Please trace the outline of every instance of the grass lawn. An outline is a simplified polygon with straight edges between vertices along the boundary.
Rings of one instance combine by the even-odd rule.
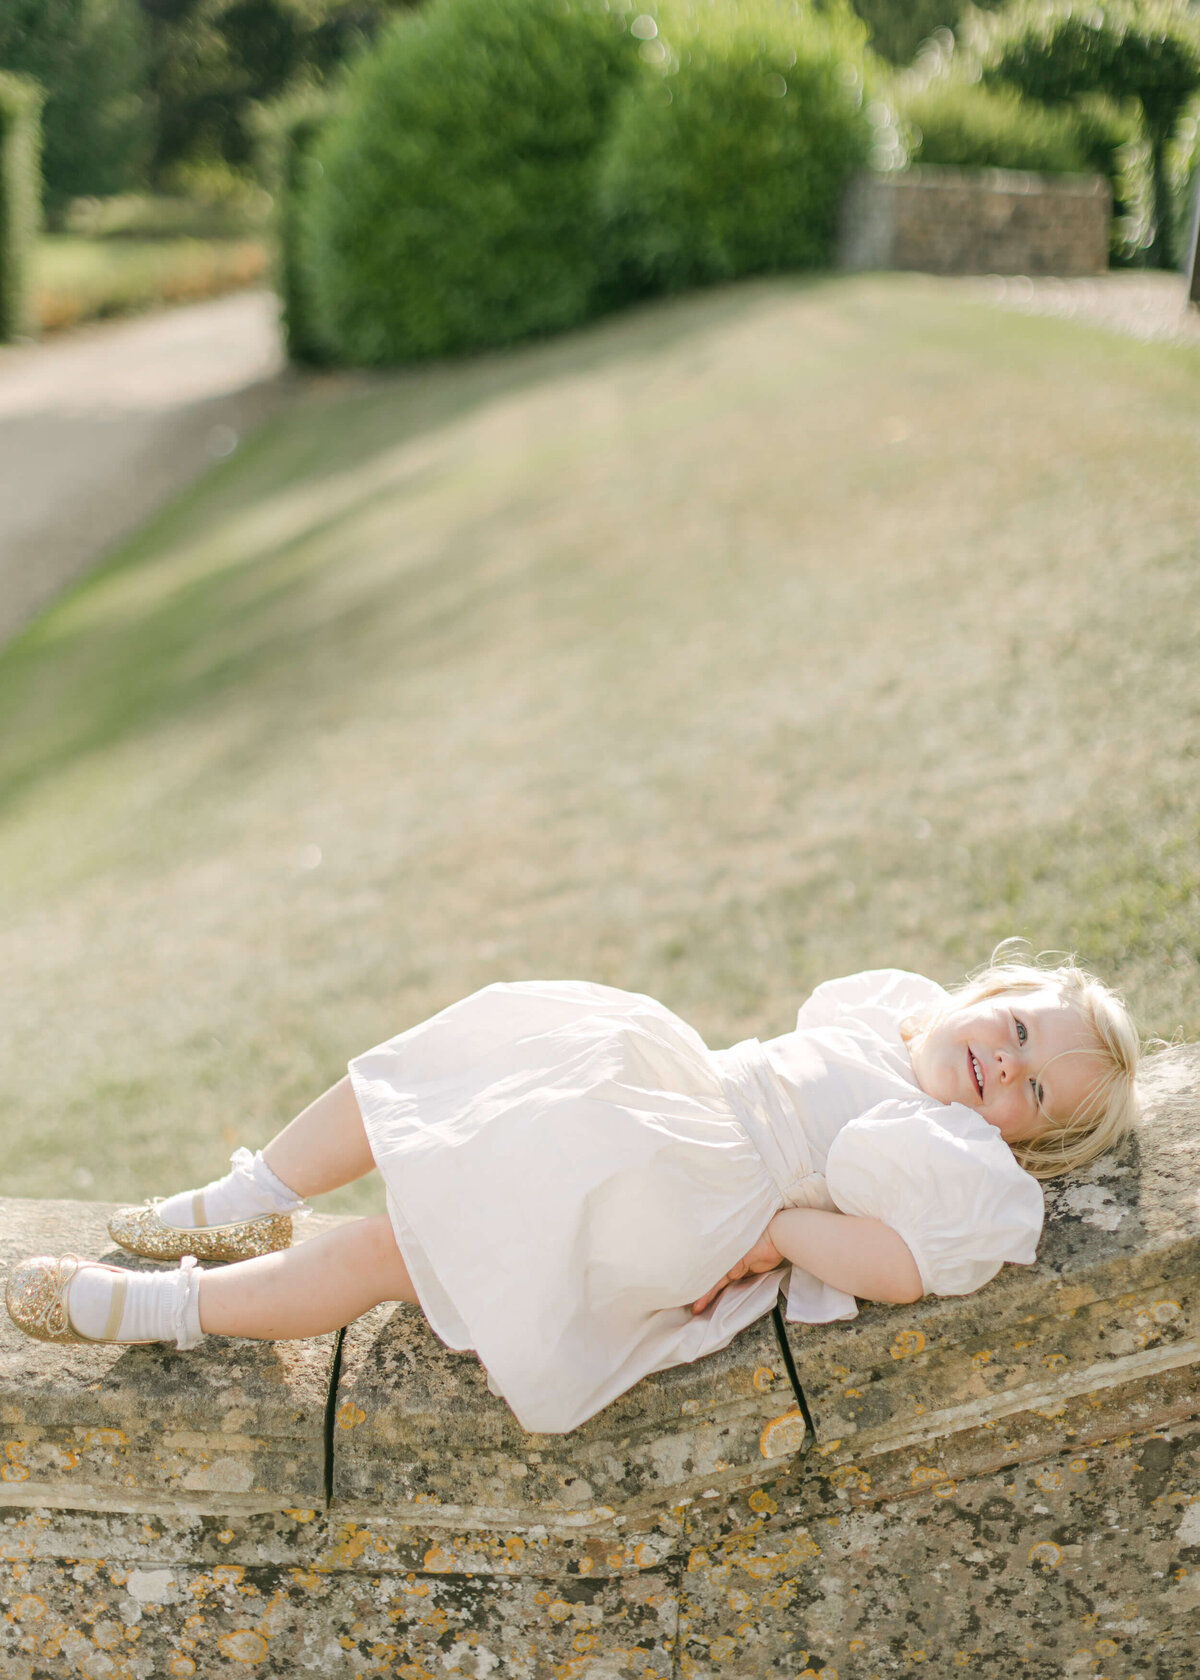
[[[1078,952],[1126,990],[1147,1030],[1200,1032],[1200,636],[1200,353],[994,311],[932,280],[876,277],[754,283],[650,307],[570,337],[472,362],[316,384],[0,657],[0,1080],[9,1193],[139,1197],[208,1178],[236,1140],[254,1144],[342,1070],[346,1057],[494,978],[582,976],[653,992],[718,1044],[785,1031],[814,982],[868,965],[897,963],[952,980],[1010,932]],[[374,1190],[334,1198],[342,1209],[375,1206]]]
[[[258,238],[88,238],[70,234],[45,235],[38,245],[34,268],[34,312],[44,332],[72,326],[84,321],[170,303],[206,299],[261,279],[269,262],[266,244]]]

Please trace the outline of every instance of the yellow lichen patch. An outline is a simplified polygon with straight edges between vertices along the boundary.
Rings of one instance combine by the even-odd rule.
[[[1078,1473],[1086,1471],[1088,1467],[1087,1460],[1083,1458],[1079,1458],[1069,1461],[1068,1468],[1072,1471]]]
[[[1052,1541],[1043,1541],[1035,1543],[1028,1553],[1028,1563],[1040,1565],[1048,1569],[1053,1569],[1058,1567],[1062,1559],[1062,1549]]]
[[[709,1648],[709,1656],[711,1661],[718,1663],[727,1662],[737,1651],[737,1640],[730,1636],[724,1635],[713,1640]]]
[[[260,1662],[267,1654],[267,1640],[255,1629],[238,1629],[221,1636],[217,1641],[218,1649],[227,1660],[244,1664],[254,1664]]]
[[[633,1548],[632,1559],[635,1566],[640,1569],[647,1569],[655,1566],[658,1560],[651,1548],[644,1543],[640,1543]]]
[[[192,1658],[182,1653],[177,1653],[172,1657],[167,1666],[167,1673],[179,1680],[185,1680],[196,1673],[196,1665]]]
[[[47,1607],[42,1598],[34,1594],[24,1594],[13,1603],[10,1614],[13,1619],[20,1622],[39,1620],[46,1612]]]
[[[993,1359],[995,1355],[993,1349],[981,1349],[971,1356],[970,1363],[973,1368],[977,1369],[981,1368]]]
[[[314,1510],[306,1508],[284,1508],[285,1515],[300,1523],[308,1523],[315,1519],[316,1514]]]
[[[925,1346],[925,1338],[923,1332],[910,1330],[899,1333],[893,1342],[889,1350],[892,1358],[897,1361],[921,1353]]]
[[[29,1479],[29,1470],[20,1460],[20,1456],[26,1449],[27,1443],[23,1441],[7,1442],[4,1448],[5,1460],[0,1466],[0,1478],[7,1482],[19,1482]]]
[[[591,1574],[595,1567],[595,1560],[589,1556],[585,1555],[578,1560],[578,1573],[581,1575],[587,1575]]]
[[[366,1413],[352,1402],[347,1401],[337,1410],[336,1419],[339,1428],[348,1430],[353,1428],[365,1421]]]
[[[225,1529],[218,1532],[216,1537],[221,1544],[226,1545],[231,1544],[235,1537],[234,1531],[230,1529]]]
[[[1048,1470],[1037,1474],[1034,1478],[1035,1484],[1042,1489],[1049,1491],[1062,1487],[1062,1476],[1058,1471]]]
[[[910,1473],[910,1485],[915,1488],[933,1485],[935,1492],[940,1485],[950,1482],[954,1487],[947,1472],[943,1468],[927,1465],[916,1465]]]
[[[243,1566],[233,1565],[215,1566],[210,1574],[214,1585],[219,1587],[238,1586],[244,1578],[245,1570]]]
[[[294,1568],[289,1571],[290,1579],[299,1587],[306,1591],[314,1590],[319,1584],[320,1577],[315,1570]]]
[[[1105,1657],[1117,1655],[1119,1650],[1117,1643],[1107,1638],[1103,1638],[1096,1641],[1095,1650],[1097,1655]]]
[[[854,1387],[847,1387],[844,1391],[844,1397],[851,1398],[856,1398],[861,1397],[861,1391]]]
[[[340,1526],[334,1543],[330,1549],[329,1558],[329,1566],[336,1569],[349,1566],[358,1560],[370,1542],[371,1536],[364,1530],[360,1531],[354,1523],[347,1523]]]
[[[83,1439],[85,1445],[89,1447],[100,1447],[123,1446],[127,1445],[127,1438],[122,1430],[114,1428],[98,1428],[84,1432]]]
[[[777,1509],[777,1503],[765,1489],[757,1489],[749,1495],[747,1502],[751,1510],[765,1514],[774,1514]]]
[[[836,1489],[856,1488],[861,1491],[865,1491],[870,1487],[871,1479],[869,1473],[857,1466],[850,1464],[835,1468],[829,1475],[830,1484]]]
[[[765,1426],[760,1435],[759,1445],[761,1455],[767,1459],[791,1455],[799,1451],[803,1444],[806,1428],[803,1415],[798,1407],[774,1419]]]
[[[752,1379],[754,1388],[761,1392],[770,1390],[774,1385],[776,1378],[773,1369],[765,1365],[756,1368]]]
[[[455,1568],[455,1559],[452,1553],[436,1542],[424,1554],[423,1567],[431,1573],[449,1573]]]
[[[817,1445],[816,1449],[819,1455],[823,1456],[827,1456],[838,1449],[842,1443],[841,1438],[836,1438],[826,1443]]]
[[[1062,1369],[1069,1363],[1068,1357],[1060,1352],[1056,1352],[1043,1357],[1042,1363],[1047,1369],[1054,1370]]]
[[[572,1606],[562,1599],[555,1599],[550,1601],[546,1608],[546,1612],[550,1619],[557,1622],[561,1622],[570,1618],[572,1613]]]

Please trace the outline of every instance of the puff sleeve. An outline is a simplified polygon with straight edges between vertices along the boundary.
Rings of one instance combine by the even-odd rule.
[[[841,1129],[830,1150],[825,1174],[829,1192],[842,1213],[876,1218],[898,1233],[914,1256],[925,1293],[960,1296],[981,1288],[1007,1263],[1032,1264],[1045,1215],[1041,1185],[1018,1164],[999,1132],[970,1108],[920,1098],[887,1100]]]
[[[858,1025],[865,1025],[886,1038],[898,1037],[900,1023],[907,1018],[924,1015],[946,1003],[948,994],[937,983],[913,972],[895,969],[879,969],[862,972],[819,984],[798,1010],[797,1029],[837,1027],[851,1021]]]

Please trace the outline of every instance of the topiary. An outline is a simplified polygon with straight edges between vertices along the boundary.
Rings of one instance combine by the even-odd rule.
[[[401,18],[350,72],[337,111],[312,148],[312,178],[302,209],[311,293],[322,337],[343,360],[359,364],[385,363],[510,342],[577,323],[592,310],[600,272],[594,184],[596,154],[616,92],[637,67],[636,46],[623,17],[598,0],[432,0],[427,10]]]
[[[910,156],[912,163],[972,167],[990,167],[1041,172],[1081,172],[1090,168],[1087,151],[1073,113],[1053,111],[1010,88],[989,89],[977,83],[942,78],[901,102],[901,114],[910,127]]]
[[[847,177],[866,161],[873,137],[863,112],[865,29],[846,14],[824,17],[804,8],[753,0],[728,0],[721,6],[662,6],[656,18],[638,18],[656,74],[629,85],[619,104],[601,170],[601,201],[610,229],[610,256],[618,290],[674,289],[755,272],[810,268],[830,262],[840,194]]]
[[[33,253],[40,227],[39,121],[43,90],[30,80],[0,71],[0,343],[34,330],[30,300],[30,275]]]
[[[1173,0],[1119,0],[1085,5],[1057,0],[1052,4],[1029,4],[1014,6],[1000,18],[984,50],[984,76],[989,82],[1010,84],[1029,96],[1053,105],[1066,103],[1094,93],[1103,95],[1118,105],[1133,100],[1140,108],[1149,149],[1155,214],[1150,259],[1160,265],[1170,264],[1169,235],[1172,218],[1172,199],[1166,151],[1182,114],[1200,83],[1200,31],[1187,7]]]

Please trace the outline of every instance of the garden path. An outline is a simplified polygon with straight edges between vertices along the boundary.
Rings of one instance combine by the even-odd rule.
[[[259,289],[137,318],[83,328],[53,341],[0,348],[0,646],[66,586],[212,463],[235,448],[239,437],[278,405],[286,386],[275,296]]]

